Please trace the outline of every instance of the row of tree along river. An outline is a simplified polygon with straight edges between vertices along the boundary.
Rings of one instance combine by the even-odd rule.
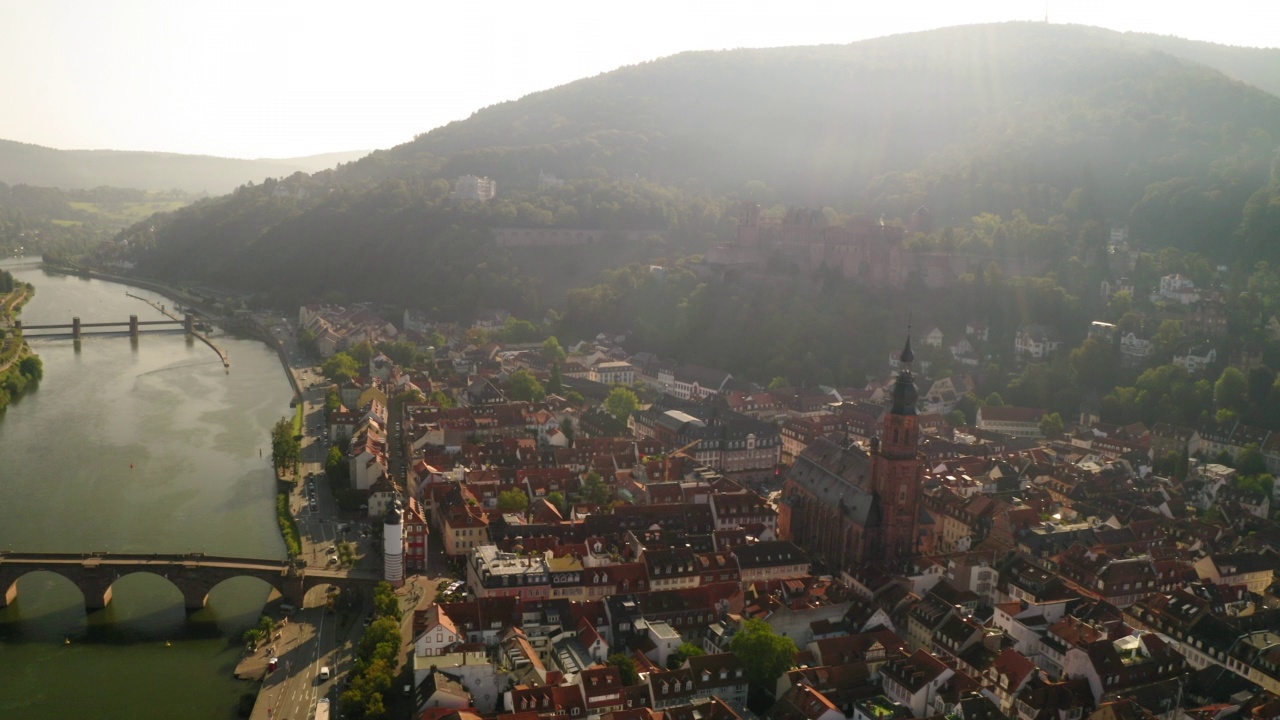
[[[292,393],[276,353],[260,342],[223,336],[217,340],[237,361],[229,373],[207,346],[180,333],[156,333],[132,341],[126,336],[87,336],[77,344],[65,339],[29,340],[45,364],[43,383],[0,414],[0,551],[55,552],[203,553],[237,557],[284,558],[285,552],[275,518],[275,482],[266,441],[272,424],[287,412]],[[38,571],[20,579],[18,600],[0,614],[0,717],[33,720],[73,717],[227,719],[241,694],[256,689],[232,678],[243,631],[255,624],[269,592],[266,584],[254,579],[232,579],[215,588],[207,609],[187,617],[179,591],[162,578],[147,574],[127,575],[115,583],[107,610],[86,615],[80,590],[60,576]],[[159,318],[159,313],[129,294],[169,303],[154,292],[107,282],[45,272],[37,266],[7,263],[16,279],[34,284],[38,290],[21,315],[26,324],[63,323],[77,315],[87,322]]]

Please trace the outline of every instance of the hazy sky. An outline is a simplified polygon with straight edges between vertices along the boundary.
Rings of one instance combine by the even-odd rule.
[[[287,157],[333,151],[390,147],[488,105],[617,68],[688,50],[837,43],[952,25],[1011,20],[1043,20],[1047,9],[1050,21],[1174,35],[1229,44],[1280,47],[1280,1],[1217,0],[1211,3],[1063,0],[892,0],[874,3],[850,0],[626,1],[490,0],[478,2],[425,0],[344,2],[259,0],[0,0],[0,138],[57,147],[153,150],[244,157]]]

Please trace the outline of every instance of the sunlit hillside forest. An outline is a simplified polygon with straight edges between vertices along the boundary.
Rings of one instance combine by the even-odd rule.
[[[181,191],[155,192],[109,187],[67,190],[22,184],[10,186],[0,182],[0,256],[22,252],[33,255],[50,254],[57,256],[81,255],[112,239],[121,229],[135,224],[158,212],[170,211],[190,203],[195,197]]]
[[[639,349],[710,365],[756,380],[860,385],[883,370],[888,351],[899,343],[908,313],[952,332],[977,319],[991,325],[993,338],[977,371],[936,360],[937,372],[969,372],[1018,401],[1072,413],[1081,403],[1109,407],[1111,415],[1148,418],[1163,410],[1156,392],[1125,405],[1111,391],[1135,383],[1142,368],[1122,368],[1085,347],[1089,320],[1104,319],[1149,337],[1178,315],[1144,298],[1163,274],[1182,273],[1226,299],[1232,325],[1221,360],[1251,344],[1280,368],[1259,328],[1280,294],[1248,294],[1247,287],[1271,287],[1280,261],[1280,98],[1186,58],[1192,55],[1270,88],[1277,86],[1270,53],[1077,27],[1015,23],[936,30],[839,46],[687,53],[622,69],[493,107],[335,170],[271,180],[136,223],[100,249],[98,258],[136,261],[141,272],[175,280],[209,282],[256,293],[259,301],[284,307],[315,300],[370,301],[425,310],[441,319],[464,320],[487,308],[508,308],[569,338],[624,332]],[[861,218],[901,224],[916,208],[928,208],[933,224],[905,238],[910,251],[951,253],[968,259],[969,273],[949,288],[928,289],[917,279],[896,290],[874,292],[833,275],[807,276],[781,264],[767,277],[726,278],[700,262],[708,247],[734,237],[730,210],[740,201],[759,202],[771,216],[791,207],[820,208],[830,224]],[[548,227],[616,231],[611,240],[589,248],[498,248],[490,230],[496,227]],[[1055,328],[1072,352],[1025,372],[1012,356],[1012,334],[1029,322]],[[499,195],[486,203],[449,201],[453,181],[464,173],[494,177]],[[991,259],[1031,258],[1043,277],[1005,277]],[[1099,295],[1100,282],[1125,275],[1138,287],[1125,301]],[[1161,352],[1202,340],[1189,329],[1165,331]],[[1119,256],[1108,240],[1113,226],[1128,229],[1127,249]]]

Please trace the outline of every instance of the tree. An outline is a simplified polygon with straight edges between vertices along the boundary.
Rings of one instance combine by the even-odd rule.
[[[28,355],[21,360],[18,365],[20,374],[27,377],[32,381],[38,381],[42,379],[43,375],[43,367],[41,359],[37,356],[33,355]]]
[[[954,423],[957,427],[961,425],[972,425],[976,418],[976,412],[980,404],[979,400],[975,393],[969,392],[959,399],[955,405],[954,412],[960,412],[963,416],[964,420],[957,425]]]
[[[639,399],[633,391],[625,387],[617,386],[608,395],[604,403],[605,410],[619,420],[626,421],[639,405]]]
[[[1265,459],[1258,443],[1250,443],[1241,450],[1236,459],[1235,468],[1241,476],[1256,476],[1267,472]],[[1269,487],[1266,494],[1272,494]]]
[[[1106,391],[1114,387],[1114,376],[1116,361],[1112,348],[1093,338],[1087,338],[1081,346],[1070,353],[1069,362],[1081,384],[1090,389]]]
[[[996,392],[991,392],[983,402],[984,406],[1001,407],[1005,404],[1003,399],[1000,394]]]
[[[1179,452],[1172,450],[1153,459],[1152,467],[1154,472],[1164,475],[1173,476],[1176,472],[1177,466],[1179,459]]]
[[[569,510],[567,502],[563,493],[559,491],[553,491],[546,496],[546,500],[559,510],[563,516],[567,517]]]
[[[554,394],[559,394],[563,392],[563,387],[562,372],[559,360],[552,363],[549,373],[549,379],[546,388],[546,392]]]
[[[513,316],[507,318],[502,327],[496,331],[497,338],[502,342],[513,343],[526,343],[535,342],[541,333],[536,325],[529,321],[517,319]]]
[[[1239,489],[1253,492],[1261,494],[1267,497],[1271,497],[1273,493],[1274,481],[1273,476],[1262,471],[1256,474],[1244,475],[1238,476],[1235,481],[1235,486]],[[1249,469],[1256,469],[1257,465],[1250,461]],[[1260,452],[1257,459],[1261,459]]]
[[[543,341],[542,348],[543,356],[554,364],[562,363],[567,357],[567,354],[555,336],[550,336]]]
[[[1214,386],[1214,403],[1220,409],[1232,410],[1238,413],[1246,407],[1248,390],[1248,381],[1244,373],[1234,367],[1226,367]]]
[[[422,356],[415,344],[408,341],[401,340],[393,343],[381,343],[377,348],[398,366],[406,368],[413,367],[418,364]]]
[[[297,334],[297,340],[299,348],[305,353],[312,356],[319,356],[318,348],[316,343],[317,339],[317,335],[314,330],[304,327],[300,327]]]
[[[321,367],[322,374],[333,382],[341,384],[349,381],[358,375],[360,370],[360,365],[353,356],[345,352],[340,352],[330,357]]]
[[[637,670],[635,661],[628,655],[621,653],[615,653],[607,657],[607,664],[618,668],[621,679],[624,686],[631,686],[639,682],[639,676]]]
[[[498,499],[498,509],[505,513],[523,513],[527,511],[529,507],[529,499],[526,493],[517,489],[513,489],[499,494]]]
[[[388,582],[382,581],[375,587],[374,598],[374,617],[391,617],[397,620],[401,618],[402,613],[398,599],[395,594],[395,590]]]
[[[1152,339],[1154,348],[1162,362],[1166,362],[1178,349],[1184,337],[1183,327],[1181,321],[1175,320],[1163,320]]]
[[[787,637],[777,634],[767,622],[756,617],[745,621],[731,642],[730,649],[741,661],[751,682],[772,694],[773,689],[778,677],[793,666],[798,649],[794,641]]]
[[[1133,300],[1132,295],[1128,290],[1116,292],[1108,301],[1106,315],[1109,322],[1117,322],[1126,315],[1130,314],[1133,304]]]
[[[271,434],[272,450],[272,463],[277,472],[294,467],[300,458],[301,449],[299,439],[294,435],[292,419],[282,418],[273,426]]]
[[[530,371],[521,369],[511,373],[507,382],[507,393],[514,400],[533,402],[538,402],[545,398],[546,392],[542,385]]]
[[[393,398],[394,401],[402,405],[406,403],[418,403],[427,400],[420,389],[414,388],[410,388],[400,393]]]
[[[766,389],[770,391],[791,387],[790,381],[786,378],[782,376],[775,376],[770,382]]]
[[[611,488],[605,484],[599,474],[593,471],[586,477],[579,490],[580,497],[586,502],[599,505],[603,505],[612,501],[613,496]]]
[[[1042,416],[1039,424],[1039,428],[1042,435],[1047,438],[1057,438],[1062,434],[1064,427],[1060,414],[1056,412]]]
[[[334,445],[329,450],[326,460],[325,471],[329,478],[333,480],[340,485],[344,485],[349,478],[349,467],[344,454],[338,446]]]
[[[681,667],[688,658],[705,655],[705,651],[697,645],[686,641],[679,646],[676,651],[669,656],[667,664],[669,669],[677,669]]]
[[[570,448],[574,447],[575,435],[575,428],[571,418],[566,417],[560,426],[560,431],[563,433]]]
[[[1251,405],[1260,406],[1265,405],[1271,396],[1271,390],[1277,375],[1266,366],[1260,366],[1251,369],[1248,375],[1248,398]]]
[[[362,367],[367,367],[370,360],[374,355],[375,350],[372,344],[367,340],[352,346],[345,352],[349,355]]]

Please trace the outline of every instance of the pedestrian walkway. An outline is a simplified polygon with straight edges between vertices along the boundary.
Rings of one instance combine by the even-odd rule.
[[[277,636],[254,652],[245,654],[238,663],[234,672],[236,678],[244,680],[262,680],[266,674],[268,662],[270,658],[284,653],[285,649],[296,643],[301,631],[301,626],[286,619],[277,628]]]

